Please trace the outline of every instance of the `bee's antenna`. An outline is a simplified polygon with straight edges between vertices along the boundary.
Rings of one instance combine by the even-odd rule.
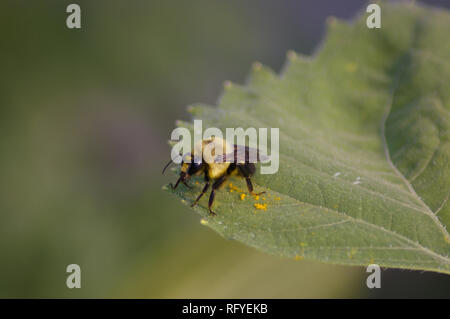
[[[170,160],[168,164],[167,163],[162,172],[163,175],[165,171],[173,162],[173,160]]]

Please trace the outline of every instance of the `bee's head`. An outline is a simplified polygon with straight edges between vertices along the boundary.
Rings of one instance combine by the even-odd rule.
[[[172,188],[175,189],[178,185],[181,182],[190,188],[186,183],[186,182],[191,176],[196,174],[200,172],[203,168],[203,163],[196,157],[191,156],[190,154],[186,154],[183,158],[181,165],[180,174],[178,179],[176,183]],[[173,162],[171,160],[166,166],[163,171],[163,174],[166,168]]]
[[[187,174],[189,170],[191,163],[186,162],[182,162],[181,165],[181,170],[180,168],[181,173]]]
[[[198,173],[203,167],[203,164],[200,158],[187,154],[183,159],[182,163],[181,164],[181,173],[184,173],[187,178]]]

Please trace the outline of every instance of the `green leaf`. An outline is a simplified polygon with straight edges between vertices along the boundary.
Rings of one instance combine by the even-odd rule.
[[[267,191],[258,200],[248,195],[242,200],[234,187],[246,190],[244,182],[231,179],[232,189],[228,185],[218,192],[214,203],[215,217],[208,217],[206,194],[195,208],[203,217],[202,222],[226,238],[234,239],[269,253],[299,259],[306,258],[331,263],[362,265],[373,263],[388,267],[427,270],[450,273],[450,239],[447,229],[450,222],[450,205],[448,201],[450,186],[450,16],[448,12],[412,4],[382,4],[382,29],[367,29],[365,13],[352,24],[329,18],[327,39],[313,58],[304,57],[292,52],[288,53],[288,61],[280,77],[256,62],[246,86],[226,85],[218,107],[195,105],[190,108],[192,114],[203,121],[203,127],[219,127],[225,131],[225,127],[280,127],[280,169],[275,175],[256,174],[253,178],[256,191]],[[190,181],[195,187],[192,191],[182,185],[174,192],[187,204],[191,204],[202,188],[202,179]],[[255,209],[255,203],[268,205],[266,210]]]

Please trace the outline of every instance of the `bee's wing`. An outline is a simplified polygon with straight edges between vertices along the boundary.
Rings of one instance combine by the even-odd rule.
[[[267,156],[262,154],[261,155],[259,150],[255,148],[251,148],[246,146],[234,145],[234,151],[229,153],[225,154],[218,155],[215,159],[215,163],[222,163],[226,162],[235,163],[252,162],[250,163],[262,162],[266,162],[271,158]]]

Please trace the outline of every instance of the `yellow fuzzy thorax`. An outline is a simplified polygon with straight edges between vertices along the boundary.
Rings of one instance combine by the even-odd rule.
[[[216,157],[222,154],[227,154],[233,152],[233,146],[223,139],[218,137],[211,137],[211,138],[202,140],[195,145],[193,151],[194,157],[202,157],[202,160],[208,164],[208,174],[210,178],[214,179],[224,175],[230,164],[226,162],[224,163],[215,163]]]

